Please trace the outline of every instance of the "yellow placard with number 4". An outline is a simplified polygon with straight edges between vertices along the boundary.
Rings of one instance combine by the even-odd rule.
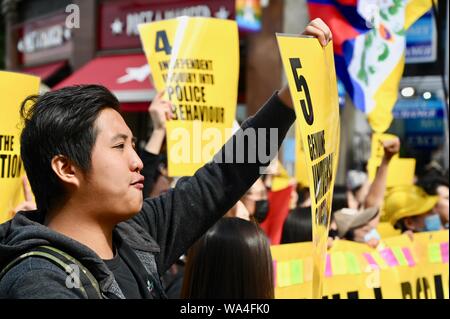
[[[154,84],[158,91],[165,90],[165,98],[173,104],[173,119],[166,124],[167,132],[168,170],[169,176],[180,176],[193,175],[196,170],[212,159],[214,155],[223,145],[231,134],[231,130],[235,117],[237,98],[237,89],[239,73],[239,52],[238,29],[235,21],[211,18],[191,17],[178,18],[139,25],[141,41],[150,66]]]

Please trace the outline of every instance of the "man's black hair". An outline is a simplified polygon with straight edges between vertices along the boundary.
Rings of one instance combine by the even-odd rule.
[[[88,172],[91,166],[91,153],[96,140],[97,133],[94,123],[102,109],[112,108],[118,111],[120,104],[116,97],[105,87],[97,85],[80,85],[67,87],[40,95],[28,96],[21,105],[21,115],[24,121],[24,126],[21,136],[21,155],[30,184],[35,197],[38,209],[45,212],[62,200],[65,194],[64,188],[51,166],[52,157],[59,155],[63,155],[84,172]]]

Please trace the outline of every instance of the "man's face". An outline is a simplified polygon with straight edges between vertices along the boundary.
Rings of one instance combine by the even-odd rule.
[[[110,221],[117,222],[128,219],[141,210],[143,198],[142,194],[143,182],[143,177],[140,172],[144,165],[135,151],[131,132],[120,114],[114,110],[109,108],[101,111],[95,123],[97,131],[97,137],[92,151],[91,160],[91,169],[86,175],[80,187],[80,191],[82,191],[87,203],[104,218]]]
[[[425,219],[432,216],[438,214],[433,210],[429,211],[429,212],[419,215],[405,218],[405,225],[407,229],[412,231],[415,232],[419,232],[426,231],[425,223]]]
[[[359,243],[364,243],[366,242],[365,237],[367,234],[371,232],[374,227],[368,223],[364,225],[357,228],[353,229],[353,240]],[[376,244],[369,241],[370,242],[367,242],[371,247],[373,243],[374,244],[375,248],[377,243],[378,245],[378,241],[376,241]]]
[[[365,243],[369,245],[370,247],[374,248],[378,246],[379,242],[380,242],[378,238],[373,238],[373,236],[371,236],[375,230],[375,233],[377,228],[380,221],[380,214],[378,214],[368,222],[365,224],[357,228],[353,229],[353,240],[360,243]]]

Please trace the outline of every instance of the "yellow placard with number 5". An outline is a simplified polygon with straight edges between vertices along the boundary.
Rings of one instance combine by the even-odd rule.
[[[331,210],[333,187],[336,175],[338,161],[340,128],[337,84],[334,64],[332,43],[328,43],[327,47],[322,47],[316,38],[277,34],[278,44],[296,114],[296,129],[300,134],[305,156],[306,167],[310,190],[313,227],[313,241],[314,245],[313,258],[313,277],[312,294],[314,298],[320,298],[322,294],[322,285],[325,266],[324,260],[326,251]]]

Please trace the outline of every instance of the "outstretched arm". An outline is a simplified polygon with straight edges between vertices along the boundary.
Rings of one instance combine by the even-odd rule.
[[[166,130],[166,122],[171,119],[172,115],[171,107],[171,103],[163,98],[164,91],[160,91],[155,97],[148,110],[150,116],[153,124],[153,132],[146,145],[145,150],[149,153],[157,155],[160,151],[165,138]]]
[[[141,155],[141,159],[144,165],[144,167],[141,173],[145,178],[144,182],[143,195],[144,198],[148,197],[156,181],[160,159],[159,154],[165,139],[166,133],[166,122],[171,119],[172,115],[171,107],[171,103],[162,98],[164,91],[160,91],[155,97],[148,110],[150,116],[153,124],[153,131]]]

